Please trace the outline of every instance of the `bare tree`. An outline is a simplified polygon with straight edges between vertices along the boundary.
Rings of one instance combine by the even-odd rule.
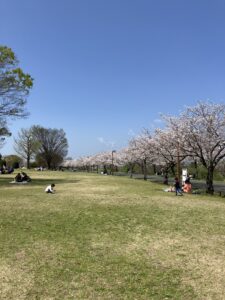
[[[28,170],[30,167],[30,161],[34,156],[34,155],[38,148],[39,144],[37,140],[35,139],[31,129],[21,129],[21,130],[18,134],[18,138],[16,139],[14,139],[14,148],[18,155],[22,157],[26,160]]]
[[[39,144],[39,147],[36,152],[36,156],[40,159],[46,163],[46,165],[49,169],[57,167],[63,160],[66,156],[68,152],[68,144],[65,132],[61,129],[56,129],[46,128],[39,126],[33,126],[32,129],[32,134],[36,140]]]

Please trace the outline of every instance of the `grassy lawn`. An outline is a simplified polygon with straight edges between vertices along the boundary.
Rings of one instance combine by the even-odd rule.
[[[225,198],[202,195],[186,195],[178,198],[172,193],[163,192],[164,185],[121,177],[69,172],[28,172],[33,181],[25,185],[18,185],[9,183],[15,175],[0,175],[0,299],[37,299],[56,299],[60,300],[69,299],[159,299],[225,299]],[[44,188],[53,181],[55,184],[56,194],[44,194]]]

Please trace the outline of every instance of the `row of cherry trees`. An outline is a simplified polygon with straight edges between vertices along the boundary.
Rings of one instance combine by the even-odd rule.
[[[188,107],[178,116],[161,116],[165,123],[165,129],[156,129],[153,133],[146,129],[142,131],[139,135],[130,140],[127,148],[118,150],[114,157],[112,151],[97,154],[92,156],[84,157],[74,160],[65,161],[63,166],[82,168],[89,170],[94,167],[98,169],[99,166],[127,166],[132,174],[135,165],[138,164],[143,168],[144,179],[147,179],[147,166],[152,165],[162,166],[166,170],[170,169],[175,170],[179,163],[183,162],[187,163],[192,161],[203,165],[207,171],[206,186],[207,184],[207,192],[211,194],[214,192],[213,183],[213,177],[215,169],[225,158],[225,105],[206,102],[199,102],[196,106]]]

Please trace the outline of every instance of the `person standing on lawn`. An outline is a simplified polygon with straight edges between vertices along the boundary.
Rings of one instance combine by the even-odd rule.
[[[179,180],[176,176],[174,186],[175,188],[176,196],[179,195],[183,196],[181,195],[183,195]]]

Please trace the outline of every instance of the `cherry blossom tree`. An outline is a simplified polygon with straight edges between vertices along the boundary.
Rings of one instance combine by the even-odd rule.
[[[134,138],[129,142],[129,146],[130,150],[133,154],[136,159],[137,163],[139,161],[142,168],[144,176],[144,180],[147,180],[147,165],[148,163],[152,163],[155,159],[155,155],[154,148],[153,144],[154,142],[150,133],[147,129],[144,129],[141,133],[141,134]]]
[[[120,166],[124,166],[124,165],[128,166],[128,169],[130,173],[130,177],[132,178],[134,170],[135,164],[141,161],[137,158],[135,149],[134,149],[131,147],[126,147],[128,148],[124,148],[117,152],[117,164]]]
[[[181,152],[177,138],[173,131],[168,129],[161,130],[163,129],[156,129],[154,137],[154,144],[155,154],[157,158],[157,164],[160,165],[164,166],[164,169],[166,173],[167,173],[170,168],[172,172],[175,176],[175,167],[176,165],[178,170],[179,166],[177,165],[183,160],[184,160],[187,155],[183,152]],[[177,174],[178,178],[181,174]],[[176,172],[179,173],[179,170]]]
[[[99,153],[99,154],[96,158],[96,162],[97,162],[99,167],[103,167],[103,172],[108,174],[108,168],[109,170],[112,164],[112,152],[110,151],[106,151],[108,152],[103,152]]]
[[[191,157],[195,158],[200,161],[203,166],[207,169],[207,173],[206,184],[208,193],[213,194],[214,190],[213,183],[213,179],[214,171],[219,162],[225,158],[225,104],[217,104],[209,102],[200,102],[195,106],[189,107],[177,117],[166,117],[168,127],[174,134],[179,142],[181,151]]]

